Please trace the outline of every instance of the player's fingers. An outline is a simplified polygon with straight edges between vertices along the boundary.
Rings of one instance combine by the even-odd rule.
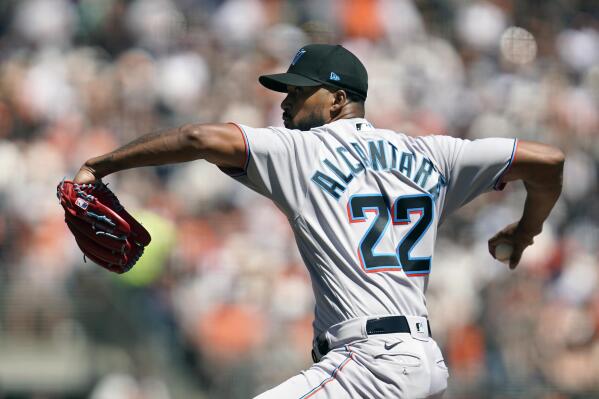
[[[501,230],[497,232],[494,236],[489,239],[489,243],[492,244],[496,245],[501,242],[510,241],[511,241],[513,235],[514,225],[512,224],[507,226]]]
[[[488,240],[490,244],[491,243],[495,243],[502,237],[503,233],[504,232],[498,232],[492,237]]]
[[[501,232],[500,232],[490,239],[488,241],[488,247],[490,254],[494,256],[497,245],[498,245],[502,242],[506,242],[506,240],[503,233]]]
[[[492,242],[491,238],[488,242],[488,250],[490,254],[494,257],[495,257],[495,253],[496,243]]]
[[[520,262],[523,252],[526,247],[519,245],[515,245],[512,254],[510,257],[509,263],[509,267],[511,270],[515,269]]]
[[[73,179],[73,182],[79,184],[92,184],[96,182],[98,180],[93,171],[89,168],[84,165],[83,165]]]

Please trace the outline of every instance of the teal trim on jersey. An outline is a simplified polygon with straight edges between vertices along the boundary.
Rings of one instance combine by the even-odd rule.
[[[434,219],[435,208],[434,207],[434,200],[432,196],[428,194],[418,194],[414,195],[407,195],[398,197],[394,203],[392,210],[393,220],[394,224],[413,224],[409,231],[405,234],[396,248],[398,259],[404,271],[407,275],[420,274],[430,274],[432,255],[427,257],[411,257],[410,254],[427,232]],[[403,210],[405,210],[405,218],[399,218],[399,202],[410,202],[415,203],[414,199],[427,198],[429,202],[420,207],[416,206],[412,207],[408,204]],[[421,211],[421,216],[415,223],[411,223],[410,214],[415,211]],[[405,258],[401,250],[405,242],[409,247],[405,252]],[[427,223],[422,229],[421,226],[423,222]],[[412,242],[405,240],[413,240]]]
[[[372,170],[376,171],[387,170],[387,161],[385,149],[385,140],[379,140],[377,141],[368,141],[368,148],[369,150]]]
[[[356,165],[352,164],[350,160],[347,158],[346,153],[350,153],[348,149],[344,147],[337,147],[336,150],[339,155],[350,169],[353,175],[356,176],[360,173],[364,171],[365,169],[364,165],[360,162]]]
[[[397,161],[397,153],[399,149],[394,145],[395,144],[390,143],[389,144],[391,148],[392,157],[391,162],[390,169],[396,169]]]
[[[317,170],[312,177],[311,181],[317,184],[323,191],[331,196],[337,200],[340,198],[341,194],[345,191],[347,187],[341,184],[331,177],[322,172]],[[339,189],[340,193],[337,192]]]
[[[433,196],[429,194],[404,195],[397,198],[389,208],[389,201],[383,194],[354,194],[347,200],[347,212],[350,223],[363,222],[367,220],[366,212],[375,210],[376,216],[358,243],[357,252],[359,262],[363,270],[368,273],[374,272],[395,271],[403,270],[407,276],[422,276],[430,273],[431,267],[432,255],[427,257],[411,257],[410,254],[427,232],[434,219],[435,213]],[[389,226],[404,225],[412,224],[410,229],[405,233],[397,245],[393,254],[375,254],[375,249],[388,230]],[[410,214],[418,211],[421,215],[415,222],[411,221]]]
[[[443,187],[447,186],[447,182],[445,178],[442,174],[439,173],[439,175],[437,183],[434,187],[429,190],[429,192],[431,195],[434,202],[436,202]]]
[[[371,223],[367,230],[363,235],[358,246],[358,254],[361,265],[366,272],[384,269],[388,270],[393,269],[401,270],[400,261],[395,253],[391,253],[375,254],[375,249],[387,231],[391,224],[392,216],[389,209],[389,201],[381,194],[355,194],[350,197],[347,205],[350,222],[358,222],[367,221],[366,212],[374,210],[376,213],[376,218]],[[355,204],[355,198],[366,199],[362,204]],[[354,211],[358,211],[361,215],[355,216]],[[372,243],[373,234],[375,235],[376,239]],[[379,226],[381,222],[384,223],[384,227]]]
[[[433,164],[428,158],[424,158],[413,180],[415,183],[421,187],[425,187],[428,180],[434,170]],[[423,182],[419,182],[420,179]]]
[[[329,160],[325,159],[323,162],[333,173],[343,181],[343,183],[347,185],[349,183],[354,179],[354,174],[350,172],[350,173],[346,175],[343,171],[342,171]]]
[[[351,143],[350,143],[354,149],[359,155],[361,159],[362,163],[365,168],[370,166],[369,160],[366,154],[363,149],[362,149],[358,143],[353,142]]]
[[[435,200],[438,196],[441,187],[445,186],[446,180],[437,169],[432,161],[420,152],[404,151],[399,155],[397,147],[387,140],[371,140],[366,142],[365,148],[356,142],[350,142],[348,146],[340,146],[335,149],[339,156],[338,158],[325,158],[320,161],[327,167],[315,171],[311,178],[320,188],[335,199],[339,199],[354,179],[367,169],[380,173],[393,171],[401,174],[429,193],[435,193]],[[427,185],[433,176],[437,176],[437,180],[429,188]]]
[[[408,177],[410,177],[412,173],[412,167],[414,156],[414,154],[409,152],[402,152],[401,155],[398,168],[399,172]]]

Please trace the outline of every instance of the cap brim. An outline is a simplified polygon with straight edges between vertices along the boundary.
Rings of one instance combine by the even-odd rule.
[[[297,86],[301,87],[308,86],[318,86],[324,84],[314,80],[303,76],[292,73],[281,73],[279,74],[263,75],[259,77],[259,82],[268,89],[273,90],[279,92],[287,92],[287,86]]]

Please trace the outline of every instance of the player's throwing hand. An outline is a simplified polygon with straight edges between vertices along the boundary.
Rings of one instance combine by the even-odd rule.
[[[522,231],[519,227],[519,223],[517,222],[507,226],[492,237],[488,242],[489,253],[497,260],[505,262],[509,264],[510,269],[514,269],[520,262],[523,251],[534,242],[532,234]],[[504,254],[497,253],[498,246],[502,245],[511,250],[511,254],[507,254],[507,259],[503,259]]]

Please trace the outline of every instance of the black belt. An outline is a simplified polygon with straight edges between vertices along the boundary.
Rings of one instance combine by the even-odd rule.
[[[406,333],[411,333],[411,330],[408,321],[405,316],[389,316],[387,317],[375,318],[367,320],[366,325],[366,331],[368,335],[399,333],[405,332]],[[321,356],[325,356],[330,350],[328,340],[323,336],[319,335],[316,340],[316,344]],[[312,351],[312,358],[316,363],[318,360],[313,349]],[[430,323],[427,323],[428,327],[428,333],[429,337],[432,336],[430,327]],[[418,323],[417,324],[417,328],[419,328]],[[422,332],[419,329],[418,332]]]

